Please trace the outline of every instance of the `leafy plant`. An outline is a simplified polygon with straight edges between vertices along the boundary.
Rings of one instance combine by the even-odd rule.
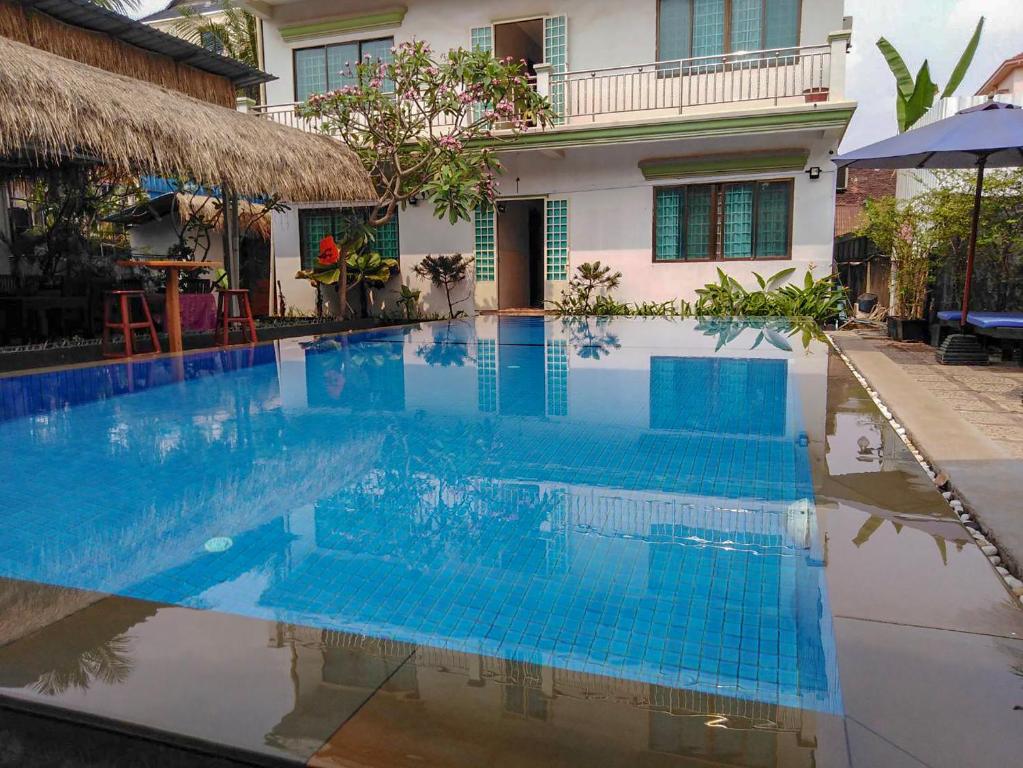
[[[371,289],[375,287],[384,287],[398,268],[398,261],[391,258],[385,258],[375,251],[362,250],[349,256],[347,260],[349,290],[359,286],[362,311],[362,317],[368,317],[368,311],[372,300]]]
[[[448,255],[426,256],[421,263],[414,268],[415,273],[420,276],[429,279],[433,285],[444,289],[449,311],[449,318],[453,320],[456,316],[454,305],[468,300],[469,296],[452,302],[451,290],[467,278],[468,269],[473,261],[472,257],[467,258],[460,254]],[[460,309],[457,315],[465,315]]]
[[[422,293],[420,289],[414,289],[407,285],[403,284],[400,287],[400,294],[397,303],[402,309],[405,320],[412,320],[418,318],[419,314],[419,308],[418,306]]]
[[[821,324],[836,317],[847,302],[847,295],[831,275],[815,280],[810,269],[806,273],[802,286],[784,283],[795,273],[795,268],[787,268],[767,278],[753,272],[760,290],[748,291],[734,278],[726,274],[718,268],[719,281],[697,289],[698,299],[694,309],[696,316],[753,317],[807,317]]]
[[[435,215],[453,222],[469,219],[477,205],[493,203],[496,195],[494,175],[502,169],[491,145],[513,139],[530,125],[549,126],[554,118],[549,102],[530,85],[522,64],[510,58],[496,59],[489,51],[456,49],[438,57],[424,41],[408,41],[392,49],[391,62],[366,60],[347,63],[342,73],[352,84],[325,94],[311,96],[300,109],[301,114],[319,121],[323,131],[337,136],[358,155],[376,187],[379,198],[368,223],[381,227],[413,198],[423,198],[433,204]]]
[[[928,61],[925,59],[914,79],[900,54],[886,38],[882,37],[876,42],[897,82],[896,101],[898,128],[900,132],[904,132],[910,128],[931,109],[940,87],[932,81]],[[951,96],[960,85],[974,57],[979,44],[985,20],[981,17],[948,82],[941,93],[942,97]]]
[[[611,300],[609,292],[620,285],[622,274],[596,261],[584,263],[578,266],[566,289],[562,291],[561,299],[550,302],[558,314],[575,315],[614,314],[626,314],[625,312],[613,311],[619,306]],[[598,299],[603,311],[596,312]]]
[[[319,254],[312,268],[298,271],[295,278],[308,280],[315,286],[335,286],[338,293],[341,317],[345,316],[350,307],[347,300],[347,295],[350,284],[348,272],[351,258],[368,252],[376,238],[376,229],[368,224],[360,214],[352,212],[346,215],[339,231],[322,239],[319,245]]]
[[[936,232],[919,200],[900,201],[891,195],[865,202],[863,221],[856,233],[872,240],[879,250],[891,258],[895,291],[895,302],[891,312],[893,316],[911,319],[923,319],[925,301],[930,282]]]

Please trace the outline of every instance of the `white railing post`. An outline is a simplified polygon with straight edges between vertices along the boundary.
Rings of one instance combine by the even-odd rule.
[[[830,75],[827,87],[829,88],[828,97],[829,101],[845,101],[846,81],[846,70],[847,48],[851,38],[852,30],[841,30],[829,34],[828,39],[830,47],[829,65]]]
[[[546,63],[540,63],[535,65],[536,83],[536,89],[538,94],[546,98],[550,99],[552,90],[551,83],[553,72],[553,65]]]
[[[257,104],[255,100],[249,97],[240,96],[236,98],[236,110],[243,113],[250,113]]]

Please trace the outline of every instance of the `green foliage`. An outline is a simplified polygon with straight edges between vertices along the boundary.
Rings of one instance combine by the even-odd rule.
[[[410,320],[417,319],[419,315],[419,303],[422,293],[420,289],[414,289],[407,285],[402,284],[400,287],[400,292],[397,304],[401,307],[406,320]]]
[[[910,128],[930,110],[939,91],[939,86],[932,81],[928,61],[924,60],[914,80],[902,57],[890,42],[883,37],[877,41],[877,45],[896,80],[896,101],[898,128],[901,133]],[[960,85],[973,60],[980,41],[985,19],[981,17],[945,88],[940,94],[944,97],[951,96]]]
[[[473,258],[467,258],[460,254],[447,255],[427,255],[421,263],[414,268],[415,273],[420,276],[429,279],[432,285],[444,289],[449,311],[449,318],[453,319],[457,316],[464,315],[464,311],[455,312],[454,305],[468,300],[469,296],[452,302],[451,290],[457,285],[466,280],[469,268],[473,262]]]
[[[985,188],[981,206],[974,278],[974,306],[993,311],[1005,311],[1018,307],[1023,300],[1023,168],[989,170],[985,178]],[[918,196],[914,202],[928,235],[935,268],[944,268],[950,279],[949,292],[953,295],[961,295],[974,200],[976,176],[974,171],[938,171],[933,188]]]
[[[932,254],[935,244],[935,233],[925,209],[918,200],[900,201],[891,195],[866,201],[862,223],[856,233],[871,239],[881,252],[891,257],[896,300],[891,312],[895,316],[914,319],[922,318],[932,270]]]
[[[831,275],[815,280],[811,271],[807,271],[802,285],[784,284],[794,272],[795,268],[787,268],[766,279],[754,272],[759,289],[750,291],[718,268],[719,281],[697,289],[698,298],[694,308],[696,316],[743,317],[784,317],[789,318],[806,317],[818,323],[830,321],[838,315],[847,302],[846,294]]]
[[[627,314],[618,310],[619,306],[610,297],[609,292],[620,285],[622,274],[604,265],[599,261],[582,263],[570,280],[567,288],[562,291],[561,298],[550,302],[557,313],[566,315]]]
[[[223,55],[237,60],[255,68],[259,68],[259,41],[256,17],[230,0],[219,0],[215,11],[211,12],[187,5],[177,6],[180,18],[176,20],[172,28],[175,35],[202,47],[207,39],[214,39],[220,43]],[[252,98],[259,98],[258,85],[238,91]]]
[[[458,49],[436,57],[428,43],[410,40],[394,48],[391,63],[367,60],[348,64],[343,73],[355,83],[325,94],[312,96],[300,109],[302,115],[318,120],[325,132],[338,136],[358,155],[378,190],[378,203],[369,223],[379,227],[414,198],[424,198],[433,205],[436,216],[453,222],[469,219],[477,206],[495,202],[495,175],[502,168],[491,146],[513,138],[532,125],[547,126],[554,118],[549,102],[531,86],[520,62],[496,58],[489,52]]]

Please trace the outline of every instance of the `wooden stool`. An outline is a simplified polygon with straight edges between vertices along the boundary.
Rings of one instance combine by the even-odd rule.
[[[218,326],[219,334],[218,346],[225,346],[229,344],[230,324],[235,323],[240,324],[244,333],[247,337],[247,343],[256,343],[258,339],[249,299],[249,291],[245,289],[223,289],[218,292]],[[231,301],[232,297],[237,297],[243,314],[237,315],[231,315]]]
[[[133,344],[133,332],[137,329],[148,329],[153,347],[153,352],[158,353],[162,351],[148,303],[142,290],[117,290],[104,292],[104,314],[103,333],[101,349],[104,357],[113,358],[130,357],[134,355]],[[125,339],[123,352],[110,352],[110,330],[120,331]],[[131,316],[131,303],[134,299],[141,303],[144,320],[133,323]],[[112,310],[116,304],[120,318],[116,322],[112,320]]]

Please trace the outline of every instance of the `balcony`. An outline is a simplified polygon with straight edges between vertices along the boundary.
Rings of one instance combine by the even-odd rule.
[[[574,127],[614,124],[633,124],[675,118],[712,116],[721,113],[844,101],[845,36],[825,45],[755,51],[617,67],[555,73],[548,64],[537,65],[536,89],[549,98],[559,118],[549,132]],[[264,118],[307,131],[319,131],[319,121],[298,115],[296,103],[257,106],[251,111]],[[543,129],[530,129],[533,134]]]

